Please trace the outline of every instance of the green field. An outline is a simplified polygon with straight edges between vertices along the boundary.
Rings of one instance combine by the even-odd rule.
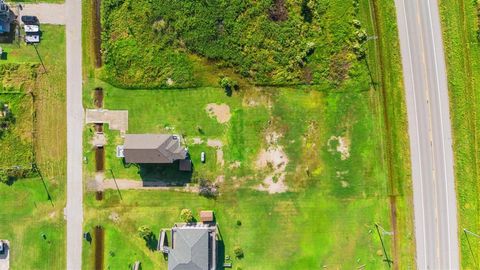
[[[299,40],[316,40],[316,52],[305,59],[315,78],[307,82],[298,72],[296,64],[288,68],[291,78],[284,77],[282,62],[295,58],[287,53],[280,58],[275,50],[283,50],[277,39],[292,40],[291,25],[301,19],[302,5],[286,1],[289,17],[285,22],[271,22],[267,11],[272,11],[265,0],[247,7],[243,20],[262,34],[264,30],[272,31],[271,50],[255,43],[259,36],[247,37],[250,47],[232,48],[223,41],[238,37],[236,32],[210,45],[196,26],[184,28],[183,15],[190,8],[175,0],[171,8],[178,7],[176,12],[160,4],[148,15],[166,21],[168,35],[158,37],[148,28],[138,28],[138,24],[153,23],[150,16],[133,22],[134,14],[152,5],[141,1],[128,20],[119,21],[132,2],[107,1],[103,2],[103,43],[105,65],[100,69],[93,69],[91,42],[85,37],[85,71],[84,106],[92,108],[92,91],[96,86],[104,89],[104,104],[107,109],[125,109],[129,111],[129,133],[174,133],[182,135],[192,156],[194,170],[189,184],[195,185],[198,179],[218,180],[220,195],[216,200],[203,198],[194,192],[166,190],[108,190],[101,201],[97,201],[93,192],[86,192],[85,229],[93,234],[93,228],[98,225],[105,227],[105,269],[126,269],[139,259],[145,269],[166,269],[167,265],[160,253],[150,251],[137,233],[138,226],[147,225],[157,234],[159,228],[168,228],[178,221],[181,208],[192,208],[197,218],[199,210],[210,209],[215,211],[227,255],[233,256],[234,247],[241,246],[245,252],[244,259],[234,259],[234,269],[317,269],[325,266],[329,269],[365,267],[369,269],[388,268],[374,224],[378,223],[388,231],[396,230],[396,238],[382,230],[382,235],[389,258],[394,259],[396,269],[414,268],[414,248],[408,150],[405,107],[393,1],[375,2],[321,1],[322,5],[315,6],[315,21],[312,25],[300,23],[304,29]],[[153,178],[134,166],[125,167],[120,159],[115,157],[115,145],[123,143],[119,131],[107,130],[106,177],[122,180],[149,181]],[[271,147],[282,150],[289,162],[259,167],[258,162],[263,152]],[[93,134],[92,126],[85,129],[86,181],[94,177],[94,153],[90,142]],[[359,20],[362,28],[372,39],[363,45],[367,51],[366,57],[355,58],[356,31],[354,20]],[[258,190],[266,178],[279,168],[284,168],[272,178],[274,183],[283,182],[287,192],[272,194]],[[198,23],[211,24],[211,18],[222,19],[226,29],[239,27],[236,23],[226,24],[237,12],[234,8],[218,18],[209,13],[217,10],[202,6],[205,20]],[[220,123],[205,110],[210,104],[227,105],[231,114],[228,121]],[[241,87],[230,96],[216,84],[222,74],[236,79]],[[84,269],[92,269],[95,260],[94,244],[85,244],[83,252]],[[191,73],[183,84],[163,85],[168,76],[176,76],[176,69]],[[92,36],[89,3],[85,3],[84,34]],[[218,163],[218,152],[207,144],[208,139],[221,141],[224,164]],[[157,170],[155,180],[184,177],[165,169]],[[181,54],[182,63],[176,58],[155,57],[155,52]],[[323,31],[325,40],[309,32],[317,27]],[[260,62],[252,48],[269,59],[266,63]],[[142,52],[128,49],[133,44],[147,48]],[[207,162],[202,164],[199,157],[202,151],[207,152]],[[209,45],[218,49],[216,57],[207,49]],[[163,42],[175,34],[179,41]],[[238,55],[245,56],[245,63],[238,63]],[[226,57],[224,52],[232,52],[232,58]],[[172,89],[150,89],[160,86]],[[238,31],[251,32],[240,27]]]
[[[478,16],[479,4],[475,1],[451,0],[444,0],[439,2],[442,21],[449,87],[451,114],[453,133],[456,184],[458,197],[459,221],[459,236],[461,244],[461,261],[463,269],[478,269],[480,265],[479,257],[480,253],[480,239],[473,236],[464,234],[463,229],[467,229],[479,234],[480,216],[479,177],[478,173],[480,168],[479,157],[479,147],[480,143],[478,139],[480,119],[478,115],[480,109],[478,102],[480,71],[480,46],[478,36],[479,31]]]
[[[0,139],[0,155],[3,162],[9,156],[8,162],[22,160],[30,165],[34,160],[39,169],[32,178],[19,179],[10,185],[0,183],[0,196],[2,203],[0,214],[0,239],[9,239],[11,246],[10,269],[65,269],[65,231],[63,213],[65,198],[66,149],[65,98],[65,39],[64,28],[59,26],[42,25],[42,43],[37,47],[47,70],[47,74],[42,68],[34,48],[23,44],[0,44],[6,53],[6,59],[0,60],[0,70],[8,69],[9,73],[2,73],[1,82],[4,90],[17,91],[18,94],[0,94],[0,100],[7,99],[16,118],[16,123],[12,127],[11,133]]]

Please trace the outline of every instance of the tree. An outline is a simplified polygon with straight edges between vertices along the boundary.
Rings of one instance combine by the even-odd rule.
[[[181,220],[188,223],[193,221],[194,217],[193,219],[193,214],[191,210],[189,209],[182,209],[180,215]]]
[[[151,237],[152,239],[153,233],[152,231],[148,226],[144,225],[143,225],[138,228],[138,233],[139,237],[140,237],[148,241]]]
[[[220,86],[225,89],[226,94],[229,96],[231,96],[232,92],[233,89],[237,89],[238,87],[238,82],[234,80],[227,76],[221,76],[219,83]]]

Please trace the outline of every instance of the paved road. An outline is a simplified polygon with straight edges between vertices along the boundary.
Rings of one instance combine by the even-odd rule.
[[[82,96],[82,65],[81,20],[81,0],[66,0],[65,5],[66,22],[67,84],[67,192],[67,203],[65,213],[67,221],[67,270],[81,270],[82,241],[83,204],[82,177],[82,137],[83,119]]]
[[[455,188],[453,169],[453,160],[451,130],[446,72],[437,0],[395,0],[397,11],[397,19],[399,30],[402,59],[407,102],[411,155],[414,198],[414,220],[417,252],[416,259],[418,269],[459,269],[459,254],[457,228],[457,214]]]

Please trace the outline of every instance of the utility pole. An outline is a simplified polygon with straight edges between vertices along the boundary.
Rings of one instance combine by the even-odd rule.
[[[393,261],[389,259],[385,246],[383,240],[382,236],[380,232],[379,227],[382,228],[376,223],[375,222],[375,227],[381,242],[382,247],[385,258],[384,261],[387,262],[389,270],[391,268],[391,264],[393,264]],[[382,229],[384,230],[383,227]]]
[[[37,55],[40,61],[45,73],[47,73],[47,70],[40,55],[38,50],[36,44],[33,44],[34,47]]]
[[[471,246],[471,244],[468,236],[469,234],[474,236],[475,237],[480,238],[480,235],[477,234],[470,231],[465,228],[464,227],[463,231],[467,240],[468,246],[475,264],[475,266],[478,270],[478,264],[477,259],[475,255]]]

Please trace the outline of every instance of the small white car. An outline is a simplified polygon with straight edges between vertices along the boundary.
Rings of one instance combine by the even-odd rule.
[[[206,159],[206,153],[205,152],[201,152],[201,162],[204,163],[205,163]]]
[[[24,25],[24,29],[25,33],[38,33],[39,31],[39,26],[37,25]]]

